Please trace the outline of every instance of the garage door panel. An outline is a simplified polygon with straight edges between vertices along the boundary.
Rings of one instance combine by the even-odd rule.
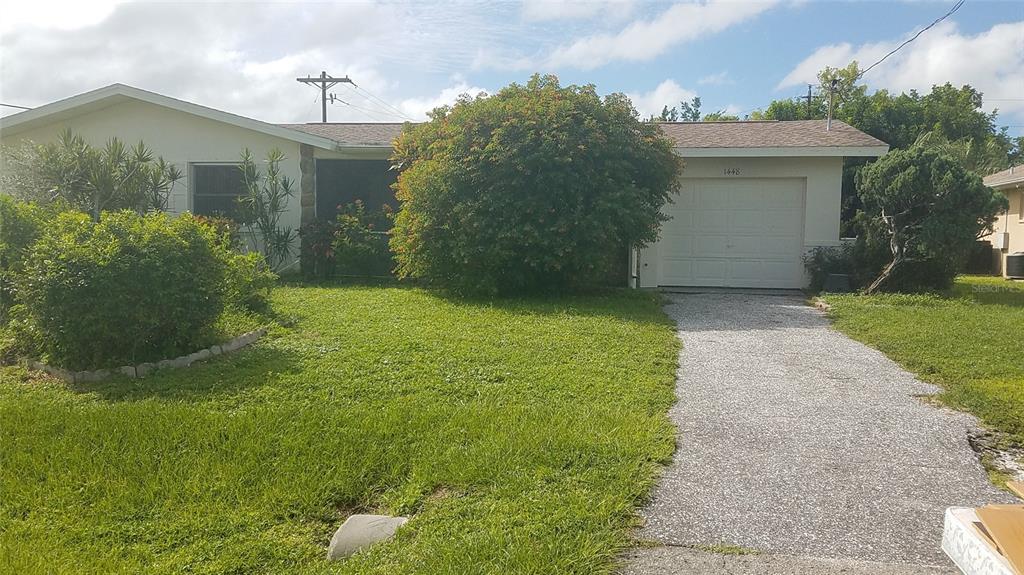
[[[666,209],[673,217],[662,229],[661,253],[661,285],[787,288],[801,287],[803,274],[801,259],[803,249],[804,183],[803,179],[741,179],[720,178],[689,180],[683,183],[680,200]]]
[[[799,239],[791,237],[763,237],[758,238],[759,244],[758,253],[761,257],[773,259],[794,259],[793,255],[799,253],[802,247],[802,243]]]
[[[728,230],[737,233],[760,233],[765,227],[765,214],[759,210],[742,209],[744,210],[736,210],[732,212],[732,220]]]
[[[763,203],[763,192],[759,185],[752,183],[741,183],[735,187],[715,186],[720,188],[720,193],[727,194],[729,198],[729,204],[732,209],[749,209],[757,206]]]
[[[692,269],[693,259],[688,259],[664,258],[661,263],[663,271],[667,277],[679,278],[679,281],[685,282],[678,285],[693,285],[693,273]]]
[[[803,217],[803,210],[789,209],[767,209],[762,212],[763,223],[765,231],[769,233],[778,233],[792,235],[800,235]]]
[[[740,258],[757,258],[763,255],[762,251],[763,247],[763,240],[762,236],[754,235],[741,235],[737,234],[729,237],[726,244],[726,252],[729,257]]]
[[[733,213],[729,210],[721,209],[703,209],[693,214],[693,229],[699,233],[726,233],[730,228],[729,224]]]
[[[674,238],[671,236],[666,236],[667,241],[663,242],[662,258],[692,258],[697,252],[694,243],[696,236],[690,236],[679,236]]]
[[[729,261],[725,259],[695,259],[692,264],[693,278],[700,285],[725,286],[724,279],[727,275],[729,265]]]
[[[662,235],[667,236],[675,236],[688,235],[693,233],[692,225],[695,213],[692,211],[687,212],[675,213],[669,214],[671,219],[662,226]]]
[[[693,257],[707,258],[722,258],[729,257],[732,249],[729,243],[729,236],[725,234],[717,234],[713,235],[700,235],[692,239],[690,243],[693,249],[692,254]]]
[[[668,204],[668,209],[671,211],[680,211],[683,209],[692,209],[696,204],[693,186],[685,184],[681,186],[678,194],[671,199],[673,199],[672,203]]]

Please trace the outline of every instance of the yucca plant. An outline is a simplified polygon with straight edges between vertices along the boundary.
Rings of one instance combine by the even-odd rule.
[[[251,247],[262,254],[272,270],[277,271],[290,264],[292,248],[297,236],[293,229],[280,226],[281,215],[287,210],[289,201],[294,196],[293,181],[282,173],[281,164],[287,158],[279,149],[272,149],[265,158],[266,168],[264,172],[258,168],[252,152],[247,148],[242,153],[241,169],[246,192],[239,200],[240,208],[241,224],[245,227]]]

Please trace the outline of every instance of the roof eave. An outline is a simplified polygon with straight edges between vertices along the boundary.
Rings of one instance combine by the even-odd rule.
[[[674,152],[685,157],[878,157],[884,155],[890,148],[886,145],[881,146],[830,146],[796,147],[743,147],[721,148],[698,148],[676,147]]]
[[[39,121],[48,117],[107,99],[121,96],[247,129],[273,136],[326,149],[334,149],[338,144],[333,140],[230,113],[121,84],[114,84],[4,117],[0,123],[0,128],[9,134],[16,134],[32,127]]]
[[[1010,189],[1015,189],[1024,186],[1024,170],[1020,174],[1014,173],[1010,177],[995,179],[991,179],[987,178],[983,179],[983,183],[987,186],[997,190]]]

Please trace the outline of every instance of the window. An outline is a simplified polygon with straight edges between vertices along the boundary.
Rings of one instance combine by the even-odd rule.
[[[208,216],[222,216],[236,218],[238,210],[237,199],[246,193],[239,164],[221,163],[223,164],[192,164],[192,214]]]
[[[1024,222],[1024,190],[1022,190],[1019,195],[1018,206],[1018,218],[1020,222]]]

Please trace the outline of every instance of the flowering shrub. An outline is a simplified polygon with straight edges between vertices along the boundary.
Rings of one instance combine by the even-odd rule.
[[[317,220],[301,228],[299,233],[302,240],[302,274],[309,279],[324,279],[337,275],[370,277],[390,275],[394,266],[394,260],[388,244],[389,231],[394,217],[391,207],[385,204],[381,210],[368,211],[360,199],[353,203],[338,207],[338,217],[334,220]]]

